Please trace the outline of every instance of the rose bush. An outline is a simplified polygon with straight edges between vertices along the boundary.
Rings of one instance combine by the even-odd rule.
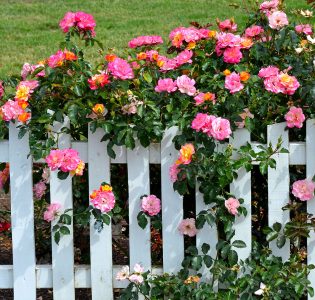
[[[258,162],[261,173],[266,174],[268,167],[275,168],[274,154],[288,151],[281,147],[281,138],[276,146],[268,145],[255,152],[248,143],[236,151],[230,143],[222,151],[217,148],[218,143],[226,143],[237,128],[247,128],[258,141],[266,143],[266,125],[285,121],[295,137],[300,138],[305,119],[314,117],[315,106],[314,75],[314,44],[313,29],[310,24],[295,24],[289,21],[278,0],[264,1],[258,10],[250,14],[246,29],[237,33],[238,26],[233,19],[219,21],[216,29],[194,23],[189,27],[179,27],[171,31],[168,45],[162,49],[163,39],[159,36],[139,36],[130,41],[124,55],[120,57],[112,51],[106,52],[96,39],[95,22],[92,16],[82,12],[68,12],[60,22],[60,27],[67,37],[54,54],[35,64],[25,64],[20,76],[3,79],[0,85],[1,138],[8,137],[8,122],[18,123],[21,137],[29,131],[31,155],[36,160],[44,157],[51,170],[59,170],[59,179],[76,175],[84,176],[84,163],[73,149],[57,149],[59,133],[53,132],[53,125],[70,119],[70,127],[63,127],[61,131],[71,135],[72,140],[87,140],[88,130],[102,128],[104,132],[103,140],[108,141],[107,151],[110,157],[115,158],[114,145],[123,145],[133,150],[137,139],[145,147],[161,141],[165,129],[175,126],[181,131],[174,139],[175,146],[180,151],[170,170],[170,178],[179,194],[186,195],[197,182],[207,204],[211,204],[211,209],[202,211],[196,216],[183,220],[178,226],[179,232],[192,237],[207,223],[218,228],[217,258],[208,256],[210,246],[204,243],[201,254],[191,240],[180,273],[172,275],[152,276],[137,264],[132,275],[125,269],[119,273],[118,280],[130,280],[130,285],[123,291],[122,299],[137,299],[139,292],[151,299],[169,298],[178,299],[250,299],[261,296],[267,299],[300,299],[304,294],[315,294],[306,276],[313,267],[305,264],[305,256],[301,241],[314,227],[314,218],[303,210],[300,201],[314,201],[314,184],[310,179],[294,182],[291,202],[283,209],[289,209],[294,216],[290,222],[265,228],[266,241],[276,239],[278,247],[283,247],[286,237],[294,242],[294,251],[286,263],[273,256],[267,248],[255,244],[251,255],[246,261],[239,261],[235,248],[245,247],[244,241],[232,240],[234,235],[233,224],[237,215],[246,215],[246,209],[242,206],[243,200],[229,193],[229,185],[237,175],[238,169],[252,170],[254,161]],[[55,240],[70,232],[68,226],[73,220],[84,226],[88,224],[92,213],[95,218],[95,230],[102,230],[104,223],[115,222],[126,217],[126,209],[115,195],[110,185],[104,183],[90,195],[90,204],[84,203],[78,211],[72,211],[55,203],[48,207],[45,213],[45,220],[54,222]],[[147,226],[148,218],[152,218],[151,224],[155,231],[161,229],[160,200],[154,195],[145,195],[139,201],[138,223],[143,228]],[[34,187],[34,194],[42,212],[46,207],[45,196],[48,192],[47,169],[37,171],[38,179]],[[95,68],[84,57],[84,51],[72,41],[76,37],[85,41],[86,46],[98,45],[100,56]],[[206,266],[212,274],[213,281],[200,283],[202,265]],[[75,176],[78,198],[88,197],[83,191],[81,181]],[[217,281],[230,288],[214,293],[213,286]],[[6,184],[8,177],[4,167],[1,173],[1,187]]]

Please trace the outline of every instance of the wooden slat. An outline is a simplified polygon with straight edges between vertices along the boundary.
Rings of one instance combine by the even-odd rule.
[[[94,224],[95,220],[92,216],[90,222],[90,247],[91,265],[92,299],[95,300],[107,299],[109,300],[113,299],[112,282],[112,238],[111,225],[105,225],[101,233],[94,229]],[[110,183],[110,160],[107,154],[107,144],[104,142],[100,142],[105,132],[98,128],[94,134],[89,130],[88,142],[88,157],[89,179],[89,187],[90,193],[95,189],[99,188],[102,182]]]
[[[182,261],[184,257],[184,250],[183,237],[178,230],[178,226],[183,217],[183,199],[178,193],[174,191],[172,183],[169,176],[169,168],[174,163],[178,156],[178,151],[174,148],[174,144],[172,142],[173,137],[177,134],[177,127],[173,127],[166,130],[161,145],[161,172],[162,194],[162,219],[163,251],[163,268],[164,272],[172,273],[180,270]]]
[[[238,170],[238,177],[230,185],[230,192],[237,198],[243,198],[245,202],[241,205],[247,209],[247,216],[236,216],[234,225],[235,233],[233,240],[243,240],[246,244],[246,248],[240,248],[234,249],[237,251],[239,259],[244,260],[250,256],[251,250],[252,239],[251,230],[251,172],[247,172],[243,167],[242,169]],[[239,129],[234,132],[234,137],[230,139],[230,142],[233,146],[233,148],[238,149],[245,144],[250,141],[250,132],[245,129]],[[234,153],[234,158],[238,157]],[[245,231],[247,234],[243,235]]]
[[[146,195],[150,195],[150,185],[149,162],[149,149],[142,147],[137,140],[135,149],[132,150],[128,149],[127,152],[128,176],[129,202],[129,235],[130,257],[130,268],[132,269],[136,263],[140,263],[143,266],[145,270],[151,270],[150,227],[150,222],[144,230],[138,225],[137,216],[140,211],[140,197],[145,194]]]
[[[307,120],[306,125],[306,177],[311,180],[314,177],[315,173],[315,120]],[[315,264],[315,235],[314,231],[310,231],[310,236],[307,240],[307,264]],[[315,216],[315,199],[307,201],[307,212]],[[313,288],[315,287],[315,270],[311,270],[308,278],[310,281]],[[315,299],[315,297],[308,296],[308,299]]]
[[[268,168],[268,223],[270,227],[276,222],[283,224],[289,221],[289,211],[282,211],[282,207],[286,205],[289,201],[289,155],[285,153],[275,155],[273,158],[276,160],[276,169]],[[285,131],[286,123],[280,123],[278,124],[270,125],[267,129],[267,141],[272,143],[273,147],[277,144],[279,136],[282,136],[283,144],[282,142],[282,147],[288,149],[289,144],[288,131]],[[282,257],[284,261],[288,259],[290,255],[290,244],[288,240],[280,250],[276,245],[276,240],[270,242],[270,247],[274,255]]]
[[[9,162],[9,141],[7,140],[4,140],[0,141],[0,162]]]
[[[10,180],[11,202],[12,245],[13,247],[13,262],[14,266],[13,270],[14,282],[14,299],[19,300],[25,299],[25,294],[31,300],[36,298],[35,256],[34,216],[32,181],[32,158],[28,157],[29,151],[29,137],[27,133],[22,139],[18,138],[19,129],[12,122],[9,127],[9,138]]]
[[[62,236],[58,246],[55,242],[52,235],[52,257],[53,279],[53,294],[54,300],[66,299],[69,300],[75,300],[74,279],[74,262],[73,239],[73,225],[70,225],[70,235]],[[50,197],[51,203],[59,202],[62,206],[62,210],[73,208],[72,201],[72,180],[71,176],[64,180],[58,179],[57,174],[58,171],[52,171],[50,181]],[[64,134],[60,134],[58,141],[58,149],[70,148],[71,144],[69,135]],[[66,119],[64,124],[58,123],[54,124],[54,132],[60,132],[60,129],[65,126],[69,127],[69,121]],[[54,225],[54,221],[52,225]]]
[[[217,253],[216,249],[216,245],[218,241],[218,235],[216,226],[214,224],[212,227],[207,223],[205,223],[203,227],[199,230],[198,230],[196,238],[196,245],[199,251],[200,254],[201,252],[202,254],[201,249],[203,243],[208,243],[206,244],[210,245],[210,250],[208,254],[209,255],[214,259],[215,259]],[[199,191],[199,187],[197,183],[196,190],[196,214],[204,210],[208,210],[211,206],[205,204],[203,198],[203,194]],[[200,271],[199,271],[202,275],[202,276],[201,280],[205,282],[209,282],[212,278],[211,274],[208,269],[204,265]],[[216,283],[215,288],[217,288],[217,284]]]

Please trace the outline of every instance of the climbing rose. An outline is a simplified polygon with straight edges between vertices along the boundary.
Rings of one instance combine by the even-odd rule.
[[[141,207],[142,211],[146,213],[150,216],[154,216],[156,215],[160,212],[161,208],[160,199],[158,198],[154,195],[148,195],[150,196],[143,197],[141,201]]]
[[[34,185],[33,190],[34,194],[36,199],[41,199],[45,193],[46,191],[46,185],[44,181],[40,181]]]
[[[305,120],[305,116],[301,108],[297,108],[293,106],[293,107],[290,108],[289,112],[285,115],[285,119],[287,123],[287,127],[291,128],[295,127],[300,128],[302,128],[303,124],[303,123]]]
[[[14,119],[17,119],[19,115],[20,115],[24,112],[22,108],[19,106],[17,101],[8,100],[0,109],[1,109],[1,115],[3,120],[6,121],[10,121]]]
[[[187,95],[192,96],[194,95],[196,91],[195,84],[195,80],[191,79],[186,75],[182,75],[176,79],[176,84],[180,92]]]
[[[184,235],[187,235],[191,237],[195,236],[197,234],[197,230],[195,224],[195,219],[191,218],[186,218],[181,221],[178,227],[179,232]]]
[[[164,79],[160,79],[158,80],[158,84],[155,88],[155,91],[159,93],[163,92],[167,92],[169,93],[173,92],[177,90],[176,81],[172,81],[174,80],[170,78],[166,78]]]
[[[175,163],[169,168],[169,173],[170,179],[172,183],[176,182],[178,179],[178,175],[180,171],[180,169],[178,167],[179,165]]]
[[[108,63],[108,69],[112,75],[116,78],[123,80],[129,79],[133,79],[134,78],[134,74],[132,69],[127,61],[123,59],[117,57],[112,61]]]
[[[130,48],[134,48],[143,46],[147,46],[161,44],[163,43],[163,40],[161,36],[139,36],[129,41],[128,46]]]
[[[288,21],[287,16],[284,12],[280,11],[274,11],[268,18],[269,22],[269,26],[273,29],[279,30],[285,26],[286,26],[289,24]]]
[[[230,197],[232,198],[230,198],[226,200],[225,201],[225,206],[230,214],[235,215],[239,214],[237,209],[239,208],[240,204],[238,199],[234,198]]]
[[[243,56],[241,51],[239,47],[230,47],[232,48],[227,48],[225,49],[223,54],[224,60],[224,62],[233,64],[238,63],[240,62]]]
[[[291,76],[286,73],[280,73],[278,77],[279,79],[279,85],[281,93],[289,95],[293,95],[300,85],[298,81],[295,76]]]
[[[191,162],[193,154],[195,153],[194,145],[190,143],[183,145],[180,150],[180,156],[177,162],[179,164],[189,164]]]
[[[210,133],[213,138],[217,140],[223,140],[230,137],[231,133],[232,133],[229,120],[219,117],[212,120],[211,124]]]
[[[310,24],[302,24],[295,26],[295,31],[298,33],[303,33],[307,35],[312,35],[313,32],[312,27]]]
[[[54,220],[60,211],[61,207],[61,204],[59,203],[51,203],[47,208],[45,212],[44,213],[44,219],[45,221],[50,222]]]
[[[121,281],[127,279],[129,276],[129,266],[125,266],[117,273],[116,278],[116,280]]]
[[[113,192],[112,191],[112,187],[106,184],[101,186],[99,190],[95,190],[91,193],[90,197],[92,205],[103,213],[107,213],[111,211],[114,208],[115,204],[115,197]]]
[[[226,76],[225,79],[225,88],[226,88],[231,92],[229,93],[233,94],[243,89],[244,87],[244,86],[241,82],[240,75],[234,72],[230,73],[232,74]]]
[[[292,194],[296,197],[303,201],[311,200],[314,196],[315,183],[313,181],[306,179],[304,180],[299,180],[294,182],[292,188]]]

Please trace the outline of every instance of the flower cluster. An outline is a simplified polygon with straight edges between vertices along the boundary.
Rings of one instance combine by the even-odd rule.
[[[128,44],[129,48],[133,48],[145,46],[149,46],[161,44],[163,43],[163,40],[161,36],[140,36],[131,40]]]
[[[63,172],[70,172],[71,175],[77,175],[81,176],[83,174],[84,166],[85,166],[84,162],[80,159],[79,154],[76,150],[72,149],[57,149],[55,150],[51,150],[49,155],[47,156],[45,160],[49,167],[52,171],[59,170]]]
[[[200,105],[206,102],[208,103],[210,100],[214,105],[215,103],[216,97],[214,93],[206,92],[208,93],[201,93],[203,92],[199,93],[196,97],[195,95],[194,99],[196,103],[196,105]]]
[[[74,61],[78,59],[78,57],[72,52],[67,50],[61,51],[63,50],[58,50],[55,54],[51,55],[48,59],[48,65],[50,68],[54,68],[63,66],[66,61]]]
[[[57,217],[60,212],[61,208],[62,207],[60,203],[51,203],[46,209],[46,211],[44,213],[44,220],[48,222],[52,222]]]
[[[258,76],[264,79],[264,85],[267,91],[269,91],[276,94],[280,93],[289,95],[293,95],[300,85],[298,81],[295,76],[291,76],[287,73],[288,71],[289,70],[281,71],[280,71],[278,67],[274,66],[269,66],[265,68],[263,68],[259,71]]]
[[[143,283],[144,279],[142,273],[143,275],[144,270],[142,266],[139,264],[135,264],[134,268],[134,272],[131,274],[130,274],[128,266],[124,266],[117,274],[116,276],[116,280],[122,281],[127,279],[131,282],[136,284],[140,284]]]
[[[95,190],[91,193],[90,197],[90,201],[94,208],[98,209],[103,213],[107,213],[111,211],[114,208],[115,204],[115,196],[110,185],[103,183],[98,190]]]
[[[60,22],[59,25],[63,32],[68,33],[71,28],[75,28],[79,33],[83,33],[85,35],[88,31],[93,36],[95,36],[95,29],[96,23],[92,15],[80,11],[78,12],[67,12],[64,17]]]
[[[170,93],[175,91],[178,89],[181,93],[186,94],[190,96],[193,96],[196,92],[195,84],[195,80],[190,78],[186,75],[181,75],[183,76],[179,76],[174,82],[171,78],[160,79],[158,80],[158,84],[155,88],[155,91],[160,93],[162,92],[166,92]]]
[[[142,211],[150,216],[153,216],[158,215],[161,209],[161,202],[159,198],[158,198],[154,195],[149,195],[141,198],[141,207]]]
[[[217,140],[223,140],[230,137],[231,133],[232,133],[229,120],[219,117],[213,116],[215,115],[210,115],[203,113],[198,113],[192,122],[191,127],[193,129],[197,131],[198,132],[202,132],[206,134],[210,137],[212,137]]]

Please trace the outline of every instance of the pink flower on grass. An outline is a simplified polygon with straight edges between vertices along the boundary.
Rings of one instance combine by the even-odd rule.
[[[117,57],[112,61],[108,63],[108,69],[111,74],[116,78],[123,80],[129,79],[133,79],[134,78],[134,74],[132,69],[128,62],[125,60]]]
[[[235,47],[240,46],[241,41],[241,37],[239,35],[235,35],[231,33],[218,33],[217,38],[217,42],[216,46],[220,49],[223,49],[229,47]]]
[[[67,12],[64,17],[60,22],[59,25],[63,32],[67,33],[71,27],[73,27],[75,23],[75,13],[71,12]]]
[[[240,204],[238,199],[230,197],[229,199],[225,200],[225,206],[230,214],[235,215],[239,214],[237,209],[239,208]]]
[[[229,120],[219,117],[212,120],[211,124],[210,133],[213,138],[217,140],[223,140],[230,137],[231,133],[232,133]]]
[[[303,201],[311,200],[314,196],[315,183],[313,181],[306,179],[304,180],[299,180],[294,182],[292,188],[292,194],[296,197]]]
[[[44,219],[45,221],[50,222],[54,220],[59,213],[61,208],[61,204],[59,203],[51,203],[47,208],[45,212],[44,213]]]
[[[46,185],[44,181],[40,181],[34,185],[33,190],[34,194],[36,199],[41,199],[45,193],[46,191]]]
[[[295,31],[298,33],[303,33],[307,35],[312,35],[313,32],[312,27],[310,24],[302,24],[295,26]]]
[[[231,92],[229,93],[233,94],[243,89],[244,87],[244,86],[241,82],[240,76],[238,73],[232,72],[231,74],[225,77],[225,88],[226,88]]]
[[[117,273],[116,278],[116,280],[121,281],[126,280],[124,279],[128,279],[129,275],[129,266],[125,266]]]
[[[155,91],[159,93],[163,92],[167,92],[169,93],[173,92],[177,90],[176,81],[172,81],[174,80],[170,78],[166,78],[164,79],[160,79],[158,80],[158,84],[155,88]]]
[[[240,47],[233,47],[229,48],[226,48],[223,53],[224,61],[224,62],[233,64],[238,63],[240,62],[243,56],[241,50],[240,52]]]
[[[191,218],[186,218],[181,221],[178,227],[179,232],[184,235],[187,235],[191,237],[195,236],[197,234],[197,230],[195,224],[195,219]]]
[[[8,100],[0,109],[1,110],[0,112],[3,120],[5,121],[9,121],[17,119],[19,115],[21,115],[24,111],[19,105],[17,101]]]
[[[149,195],[145,197],[142,197],[141,202],[141,210],[150,216],[154,216],[158,214],[160,212],[161,208],[161,202],[159,198],[158,198],[154,195]]]
[[[287,26],[289,23],[287,17],[287,16],[284,12],[280,11],[274,11],[268,18],[269,22],[269,26],[273,29],[279,30],[285,26]]]
[[[129,41],[128,46],[130,48],[134,48],[138,47],[155,45],[164,43],[163,42],[163,40],[161,36],[139,36]]]
[[[233,22],[235,21],[232,19],[226,19],[226,20],[219,22],[218,21],[218,26],[221,31],[229,31],[233,32],[237,31],[237,24]]]
[[[287,123],[287,127],[292,128],[294,127],[301,128],[303,127],[303,123],[305,120],[305,116],[301,108],[297,108],[293,106],[293,107],[290,108],[289,112],[285,115],[285,119]]]
[[[58,50],[55,54],[51,55],[48,59],[48,65],[50,68],[54,68],[62,66],[64,64],[65,56],[64,52],[62,50]]]
[[[191,79],[186,75],[182,75],[176,79],[176,84],[178,88],[181,93],[186,94],[190,96],[193,96],[196,92],[195,84],[195,80]]]
[[[260,10],[262,10],[264,12],[272,10],[277,8],[279,4],[279,0],[273,0],[271,1],[267,1],[263,2],[260,6]]]

